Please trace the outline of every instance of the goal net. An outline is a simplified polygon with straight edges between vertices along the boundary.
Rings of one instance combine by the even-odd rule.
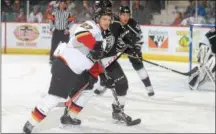
[[[196,59],[197,54],[198,50],[197,52],[199,45],[199,43],[203,37],[211,28],[215,28],[216,25],[214,24],[191,24],[190,27],[190,40],[189,55],[189,72],[192,69],[194,60],[192,59]]]

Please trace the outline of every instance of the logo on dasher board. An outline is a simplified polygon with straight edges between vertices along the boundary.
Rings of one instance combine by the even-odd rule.
[[[148,35],[148,43],[150,48],[166,48],[167,50],[168,46],[168,33],[167,31],[155,30],[149,30]]]
[[[16,37],[18,39],[22,41],[28,41],[26,42],[31,41],[32,41],[38,38],[39,36],[39,32],[36,27],[29,25],[23,25],[19,26],[15,29],[14,34]]]

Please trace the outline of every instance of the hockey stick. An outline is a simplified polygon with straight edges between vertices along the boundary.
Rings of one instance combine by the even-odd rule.
[[[70,107],[72,103],[72,99],[73,100],[77,99],[78,95],[86,88],[88,87],[89,83],[87,83],[82,87],[71,97],[67,100],[65,101],[67,102],[61,102],[56,106],[59,107],[66,107],[64,106]]]
[[[148,63],[162,68],[170,71],[173,72],[186,76],[189,76],[193,73],[194,69],[190,70],[192,71],[186,72],[182,72],[169,68],[156,63],[151,62],[142,58],[141,60],[137,55],[136,53],[136,56],[128,55],[129,57],[138,58],[140,60]],[[128,25],[128,26],[133,33],[137,36],[140,37],[140,36],[133,28]],[[133,49],[135,49],[134,47]]]
[[[87,87],[89,83],[86,84],[80,89],[79,90],[73,97],[68,99],[67,101],[62,103],[61,101],[57,106],[58,107],[64,107],[66,103],[70,105],[71,102],[72,104],[72,100],[75,100],[78,95]],[[124,51],[128,48],[128,46],[124,48],[121,53],[116,54],[118,55],[113,56],[111,60],[105,65],[105,68],[109,66],[117,60],[122,56],[123,53],[124,55]]]
[[[125,114],[122,114],[124,118],[124,122],[129,126],[136,125],[140,123],[141,123],[141,119],[140,118],[130,121],[127,120]],[[117,96],[117,94],[114,88],[109,88],[112,90],[113,96],[118,106],[121,111],[122,112],[123,112],[123,108],[122,108]],[[107,73],[105,67],[101,61],[100,59],[99,61],[98,61],[102,68],[105,76],[107,78],[105,79],[110,79],[110,78]]]
[[[170,71],[173,72],[186,76],[189,76],[194,72],[195,68],[188,72],[182,72],[169,68],[156,63],[143,59],[140,60],[148,63],[162,68]],[[139,57],[127,54],[128,57],[136,58],[141,59]]]

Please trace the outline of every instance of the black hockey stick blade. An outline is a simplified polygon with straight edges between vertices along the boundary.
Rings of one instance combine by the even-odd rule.
[[[129,122],[127,122],[127,126],[132,126],[137,125],[141,123],[141,119],[139,118],[134,120],[133,120]]]
[[[148,60],[143,59],[143,61],[148,63],[162,68],[170,71],[173,72],[177,73],[182,75],[189,76],[191,75],[191,71],[187,72],[182,72],[169,68],[156,63],[148,61]]]

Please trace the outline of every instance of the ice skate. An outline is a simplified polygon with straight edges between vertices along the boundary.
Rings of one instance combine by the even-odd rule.
[[[152,87],[147,87],[148,96],[151,97],[149,96],[154,96],[155,95],[154,91]]]
[[[121,110],[117,105],[113,104],[112,105],[113,110],[112,114],[112,118],[116,121],[123,122],[131,122],[132,120],[133,119],[122,111]],[[122,108],[124,107],[123,105]],[[126,121],[125,120],[126,118]]]
[[[66,107],[65,110],[64,114],[60,119],[60,120],[63,126],[64,125],[80,125],[81,124],[81,120],[75,118],[71,118],[71,117],[68,113]]]
[[[23,133],[28,134],[30,134],[32,131],[34,127],[29,121],[27,121],[24,126],[23,129]]]

